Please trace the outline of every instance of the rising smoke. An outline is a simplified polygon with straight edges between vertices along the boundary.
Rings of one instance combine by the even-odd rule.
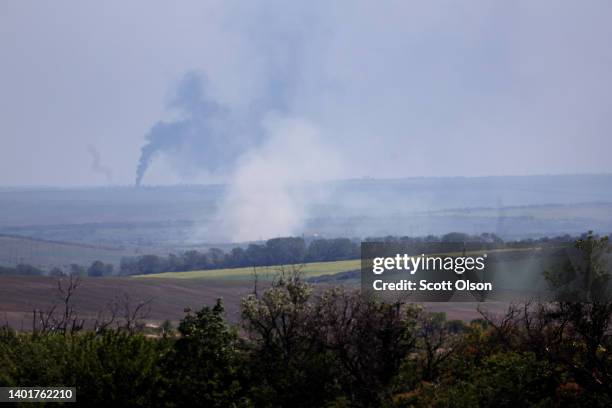
[[[226,172],[232,169],[238,156],[246,151],[260,140],[260,129],[254,112],[240,113],[214,100],[207,92],[205,76],[191,71],[183,77],[167,107],[178,114],[178,118],[171,121],[159,121],[150,130],[146,136],[147,143],[142,147],[140,159],[137,167],[135,185],[140,186],[149,167],[156,156],[162,154],[178,157],[178,161],[183,168],[205,168],[212,172]]]
[[[305,33],[313,28],[300,9],[289,19],[270,24],[271,16],[265,8],[257,11],[255,17],[249,17],[241,29],[253,59],[253,66],[244,66],[243,75],[251,75],[254,79],[256,92],[244,95],[239,102],[229,102],[213,95],[211,84],[202,73],[189,72],[180,82],[167,108],[178,113],[178,117],[171,121],[160,121],[153,126],[146,136],[147,143],[142,149],[135,182],[138,187],[156,156],[163,155],[177,163],[179,167],[192,167],[214,175],[226,182],[226,194],[210,224],[200,226],[196,232],[202,239],[244,241],[298,233],[306,218],[309,198],[300,195],[294,187],[301,182],[321,180],[336,177],[341,173],[342,158],[326,141],[320,125],[296,112],[297,93],[303,81],[303,69],[313,62],[306,54],[305,47],[317,37],[311,33],[307,42]]]
[[[465,176],[582,172],[607,166],[603,147],[609,127],[609,82],[609,48],[603,43],[609,31],[605,13],[578,6],[559,7],[551,14],[551,5],[529,2],[506,4],[475,3],[469,7],[456,7],[452,2],[415,5],[409,2],[282,2],[273,0],[253,3],[219,2],[219,9],[201,25],[217,27],[201,42],[206,44],[206,55],[195,65],[202,70],[184,77],[167,108],[178,115],[172,120],[160,120],[147,134],[135,178],[138,186],[156,157],[164,156],[182,176],[194,169],[215,173],[228,184],[227,197],[218,215],[219,228],[207,228],[206,235],[228,233],[231,239],[254,239],[299,232],[311,198],[297,196],[289,186],[300,179],[330,179],[347,176],[341,156],[351,157],[350,177]],[[357,203],[373,213],[386,209],[374,194],[367,203]],[[300,134],[309,134],[300,148],[293,148]],[[429,206],[428,194],[410,199]],[[452,195],[438,202],[449,203]]]
[[[113,173],[111,168],[107,166],[102,163],[101,156],[98,150],[95,146],[89,145],[87,150],[91,157],[92,161],[91,166],[91,170],[95,173],[104,175],[107,182],[112,182],[113,177]]]
[[[162,154],[173,160],[178,170],[200,169],[224,178],[232,175],[237,158],[263,142],[263,122],[271,113],[291,117],[297,89],[302,80],[301,76],[305,60],[304,49],[308,23],[299,19],[304,16],[300,10],[295,10],[295,20],[271,22],[274,4],[247,12],[240,24],[235,23],[241,13],[234,10],[231,16],[233,24],[237,24],[240,40],[248,51],[247,65],[241,66],[235,78],[230,78],[231,82],[239,83],[247,77],[247,82],[256,84],[252,93],[240,93],[238,102],[225,100],[212,92],[213,85],[222,91],[223,85],[213,77],[210,84],[206,75],[201,72],[189,72],[181,80],[167,108],[178,114],[178,118],[171,121],[160,121],[153,126],[146,136],[147,144],[142,147],[140,160],[137,168],[135,184],[140,185],[147,170],[156,156]]]
[[[326,143],[319,128],[309,120],[295,116],[289,112],[287,98],[290,81],[267,87],[268,92],[244,110],[228,106],[214,100],[206,93],[204,76],[192,72],[187,74],[180,82],[169,107],[179,112],[179,118],[173,121],[160,121],[151,128],[146,138],[148,142],[142,149],[136,176],[136,185],[140,186],[147,169],[157,155],[177,156],[182,166],[200,168],[222,175],[227,183],[226,194],[220,205],[217,213],[208,224],[199,226],[195,232],[201,239],[231,241],[247,241],[299,233],[307,216],[308,202],[312,200],[312,189],[306,197],[295,187],[301,183],[326,180],[341,175],[343,166],[343,158]]]
[[[232,175],[226,196],[221,205],[214,222],[202,229],[204,237],[243,242],[279,236],[286,236],[298,234],[303,230],[304,224],[309,215],[309,204],[330,193],[320,182],[341,175],[345,166],[341,155],[323,140],[321,132],[314,124],[306,120],[272,115],[266,118],[264,125],[265,142],[257,148],[253,149],[243,156]],[[318,187],[308,189],[307,193],[300,187],[305,182]]]

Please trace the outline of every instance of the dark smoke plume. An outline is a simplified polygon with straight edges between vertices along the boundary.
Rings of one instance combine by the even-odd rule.
[[[195,73],[189,73],[184,76],[167,108],[178,112],[179,119],[171,121],[159,121],[154,125],[146,136],[147,144],[141,148],[141,154],[136,173],[135,186],[141,185],[144,176],[153,159],[160,153],[168,154],[180,157],[179,164],[183,169],[204,168],[212,172],[224,171],[232,167],[237,157],[251,147],[257,141],[258,125],[252,113],[240,114],[214,100],[207,94],[205,78]]]
[[[208,92],[206,78],[194,72],[185,74],[167,108],[179,112],[179,119],[171,121],[159,121],[150,130],[146,136],[147,143],[141,148],[141,155],[137,169],[135,184],[140,185],[149,166],[157,155],[163,154],[173,159],[176,170],[188,174],[191,170],[204,169],[223,176],[231,173],[238,157],[242,154],[260,145],[264,138],[262,120],[271,113],[287,115],[295,95],[296,87],[299,81],[304,37],[303,33],[304,27],[290,27],[282,29],[250,30],[248,40],[252,47],[263,60],[258,81],[261,85],[260,93],[246,100],[242,107],[229,106],[217,100]]]

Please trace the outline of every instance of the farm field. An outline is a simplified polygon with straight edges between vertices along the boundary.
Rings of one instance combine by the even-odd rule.
[[[185,316],[185,307],[195,311],[206,305],[211,305],[219,298],[223,299],[227,319],[232,323],[240,323],[240,300],[253,292],[253,284],[252,280],[180,279],[83,278],[79,287],[75,292],[74,301],[75,310],[80,317],[89,320],[94,320],[107,304],[117,298],[128,295],[134,305],[138,302],[151,299],[150,312],[144,321],[158,324],[167,319],[175,324]],[[21,330],[31,330],[34,309],[45,310],[58,303],[57,288],[57,280],[49,277],[0,276],[0,326],[5,325]],[[453,319],[471,320],[480,316],[477,310],[479,304],[475,302],[450,302],[446,303],[428,303],[424,304],[428,310],[447,313],[448,318]],[[488,302],[484,305],[487,310],[501,313],[508,305],[507,301]],[[315,284],[315,290],[323,290],[331,285]],[[264,290],[269,283],[262,281],[259,290]]]
[[[252,280],[254,276],[254,267],[244,267],[242,268],[233,268],[205,270],[182,272],[167,272],[158,274],[138,275],[133,276],[132,279],[194,279],[192,280],[203,279],[240,280]],[[361,269],[360,259],[342,261],[326,262],[306,263],[299,269],[305,278],[313,277]],[[271,280],[280,274],[283,270],[288,271],[293,268],[289,265],[284,266],[271,266],[255,267],[258,279],[267,280]]]
[[[254,290],[253,267],[238,268],[165,273],[127,277],[83,278],[75,296],[75,308],[81,317],[91,320],[95,319],[98,312],[117,297],[128,295],[133,302],[151,299],[150,313],[145,321],[158,324],[167,319],[176,323],[184,316],[186,307],[196,310],[206,304],[211,305],[218,297],[224,300],[228,320],[237,324],[240,320],[240,301]],[[40,276],[0,276],[0,325],[7,324],[15,328],[29,330],[34,309],[45,310],[58,302],[56,278]],[[543,267],[537,248],[519,249],[504,248],[488,251],[492,273],[500,277],[496,279],[504,295],[491,302],[487,302],[485,306],[493,311],[502,311],[513,297],[526,287],[536,287]],[[342,261],[307,263],[300,266],[304,279],[325,277],[313,285],[317,291],[328,287],[342,285],[355,289],[359,287],[360,259]],[[432,311],[444,312],[451,318],[469,320],[479,317],[476,302],[450,302],[446,303],[429,303],[425,306]],[[258,289],[263,290],[283,271],[290,272],[294,266],[279,266],[257,267]],[[356,276],[349,279],[339,277],[335,275],[354,270]],[[469,255],[481,254],[485,251],[467,251]],[[461,255],[459,252],[436,255]]]
[[[240,300],[254,289],[251,281],[189,281],[177,279],[152,280],[117,278],[82,278],[74,296],[74,306],[79,317],[88,320],[94,320],[100,312],[112,301],[128,296],[133,308],[138,302],[150,300],[150,311],[145,321],[159,323],[167,319],[176,322],[185,315],[185,307],[196,311],[203,306],[214,304],[217,298],[222,298],[226,307],[226,316],[231,321],[238,321]],[[47,310],[54,304],[59,305],[57,278],[34,276],[0,276],[0,326],[7,324],[15,329],[31,330],[32,324],[33,310]],[[260,286],[265,289],[265,282]]]

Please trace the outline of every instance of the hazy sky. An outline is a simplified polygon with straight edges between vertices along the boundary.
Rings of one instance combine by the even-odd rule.
[[[273,162],[266,170],[309,178],[581,173],[612,172],[612,23],[612,1],[515,1],[389,2],[185,1],[176,2],[126,1],[63,1],[43,2],[7,0],[0,2],[0,185],[93,185],[134,183],[142,147],[147,145],[143,184],[234,180],[250,183],[236,171],[257,171]]]

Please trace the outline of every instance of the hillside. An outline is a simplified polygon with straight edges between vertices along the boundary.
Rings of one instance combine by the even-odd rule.
[[[472,233],[491,232],[506,239],[562,234],[578,234],[597,226],[601,233],[612,232],[612,223],[608,216],[612,208],[612,174],[542,176],[414,178],[392,179],[359,179],[320,183],[307,183],[291,187],[291,193],[305,202],[305,214],[299,231],[293,231],[294,235],[363,238],[369,236],[400,235],[423,236],[430,234],[438,235],[453,231]],[[0,233],[48,240],[139,249],[143,252],[161,252],[206,245],[219,245],[226,242],[211,225],[224,201],[226,189],[223,185],[199,186],[186,185],[161,187],[119,187],[68,189],[36,188],[5,188],[0,190]]]
[[[135,254],[135,252],[124,248],[98,245],[94,245],[37,239],[16,236],[0,235],[0,265],[13,266],[22,263],[29,264],[42,269],[48,269],[55,266],[59,267],[74,263],[82,265],[88,265],[97,260],[118,264],[122,257]]]

